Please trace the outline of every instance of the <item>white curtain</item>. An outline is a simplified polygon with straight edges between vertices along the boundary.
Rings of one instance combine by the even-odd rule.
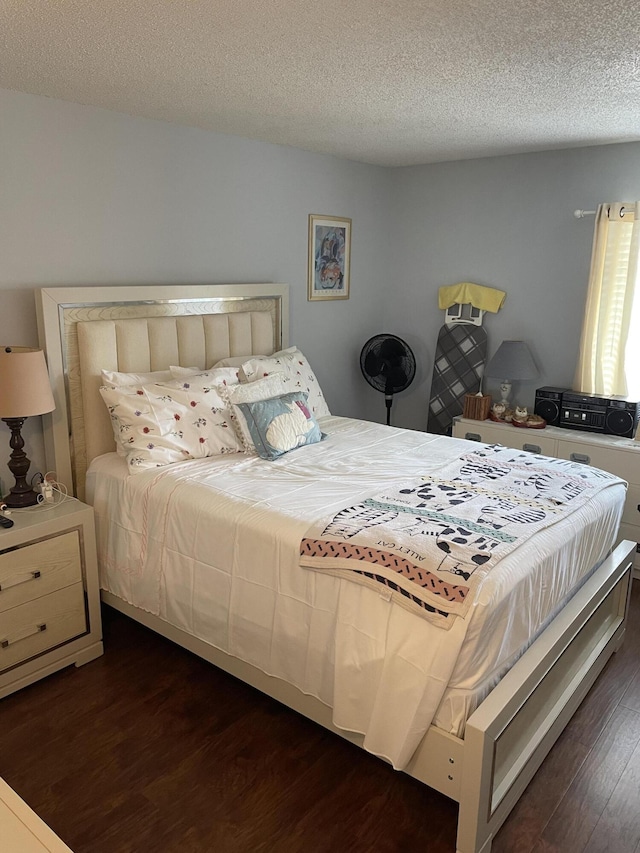
[[[577,391],[605,396],[620,395],[625,396],[629,393],[625,365],[625,356],[631,323],[638,268],[638,253],[640,246],[640,202],[601,204],[597,209],[586,307],[574,387]]]

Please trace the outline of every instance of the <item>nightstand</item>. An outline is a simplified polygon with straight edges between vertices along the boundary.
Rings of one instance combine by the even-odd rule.
[[[70,498],[55,506],[45,505],[12,512],[13,528],[0,528],[0,698],[43,677],[72,664],[79,666],[103,654],[98,575],[93,508]]]

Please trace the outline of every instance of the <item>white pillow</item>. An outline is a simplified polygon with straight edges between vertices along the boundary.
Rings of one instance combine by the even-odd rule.
[[[114,388],[129,385],[138,385],[155,383],[165,381],[169,381],[173,378],[171,370],[156,371],[144,373],[133,373],[103,370],[101,372],[103,386]],[[119,456],[126,457],[126,452],[123,446],[115,423],[112,418],[112,426],[114,430],[114,437],[116,444],[116,451]]]
[[[243,448],[234,430],[227,403],[216,389],[200,390],[186,389],[174,383],[176,387],[165,385],[129,385],[116,388],[101,387],[100,392],[109,410],[116,434],[125,451],[129,472],[134,473],[194,458],[241,452]]]
[[[132,373],[104,370],[101,371],[102,377],[102,384],[112,388],[134,384],[139,385],[170,381],[173,377],[170,369],[166,370],[143,373]]]
[[[157,371],[153,371],[145,373],[136,373],[101,370],[102,381],[103,385],[111,388],[115,388],[128,385],[143,385],[171,381],[174,377],[171,366],[168,370]],[[126,452],[122,445],[119,435],[114,422],[112,420],[112,425],[114,428],[114,437],[116,444],[116,451],[119,456],[126,456]],[[180,368],[187,374],[191,374],[199,369],[194,367],[192,368]]]
[[[222,359],[217,362],[213,365],[213,369],[217,368],[226,367],[233,367],[237,368],[241,367],[243,363],[253,357],[250,355],[246,355],[242,356],[230,356]]]
[[[175,373],[172,381],[164,384],[173,387],[179,387],[185,389],[191,389],[209,392],[219,386],[229,386],[238,384],[238,369],[233,367],[219,368],[212,368],[208,370],[200,370],[192,371],[186,368],[174,367],[170,367]]]
[[[303,353],[294,346],[267,357],[261,356],[255,357],[244,362],[240,370],[240,381],[246,380],[248,384],[276,373],[282,374],[287,384],[286,392],[301,391],[307,395],[309,407],[316,417],[328,416],[330,412],[319,384],[315,375]]]
[[[202,372],[200,368],[196,367],[185,367],[173,365],[170,365],[169,372],[169,376],[162,380],[154,380],[157,382],[163,382],[170,381],[173,379],[195,374]]]
[[[235,385],[227,387],[225,397],[230,405],[234,425],[245,450],[252,452],[255,451],[254,443],[245,414],[239,407],[240,404],[258,402],[282,395],[291,390],[283,374],[273,374],[254,382]]]

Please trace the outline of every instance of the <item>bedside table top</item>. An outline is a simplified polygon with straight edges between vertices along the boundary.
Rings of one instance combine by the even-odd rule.
[[[25,509],[15,509],[11,511],[9,516],[14,523],[13,527],[6,529],[0,527],[0,551],[33,539],[55,534],[60,531],[80,524],[92,515],[93,508],[73,498],[69,497],[55,505],[44,504]]]

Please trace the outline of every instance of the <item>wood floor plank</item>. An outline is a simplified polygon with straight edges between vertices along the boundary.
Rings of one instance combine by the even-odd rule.
[[[564,853],[569,850],[579,852],[585,848],[629,762],[629,758],[640,743],[640,715],[621,706],[615,713],[583,764],[579,772],[559,804],[541,835],[540,841],[533,849],[534,853]]]
[[[633,632],[629,632],[622,649],[613,655],[607,666],[606,672],[600,676],[572,719],[571,731],[573,739],[584,744],[592,744],[606,725],[616,708],[621,702],[629,685],[636,677],[640,671],[640,657],[636,651],[640,646],[640,638],[636,638]],[[634,592],[634,603],[638,602],[639,596]],[[636,584],[639,592],[640,585]]]
[[[635,749],[622,774],[585,848],[583,853],[628,853],[636,848],[640,842],[640,745]]]
[[[561,735],[553,749],[528,787],[525,794],[516,805],[509,818],[497,835],[492,845],[492,853],[531,853],[545,827],[589,754],[589,747],[577,742],[565,733]]]
[[[622,697],[621,704],[625,707],[640,713],[640,667],[629,683]],[[640,648],[640,642],[637,647]]]
[[[109,608],[104,609],[106,655],[81,668],[70,667],[0,701],[0,774],[77,853],[363,853],[454,853],[458,806],[438,794]],[[633,704],[629,688],[638,671],[638,642],[640,638],[640,587],[633,590],[632,627],[624,647],[607,666],[494,841],[492,853],[557,853],[558,848],[548,847],[557,822],[580,826],[589,790],[587,766],[597,775],[618,772],[616,786],[592,833],[593,843],[609,834],[609,823],[622,822],[629,853],[639,844],[631,815],[637,767],[631,732],[635,710],[621,703]],[[614,760],[615,731],[619,739],[619,756]],[[629,766],[620,771],[626,749]],[[562,853],[583,853],[569,848]]]

